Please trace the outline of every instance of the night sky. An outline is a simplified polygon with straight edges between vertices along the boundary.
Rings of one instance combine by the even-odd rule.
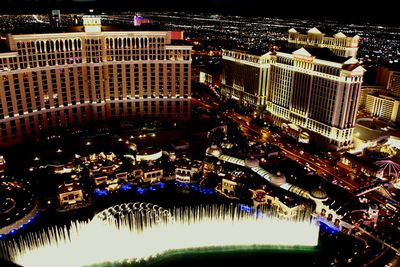
[[[308,18],[323,19],[336,19],[351,22],[360,22],[364,23],[368,22],[389,23],[400,25],[398,18],[398,9],[393,6],[390,2],[372,0],[374,4],[369,4],[370,1],[350,0],[272,0],[180,0],[0,0],[0,13],[19,12],[36,12],[41,11],[47,12],[52,9],[59,8],[64,13],[76,11],[83,12],[92,7],[99,12],[124,11],[130,10],[135,11],[153,11],[168,10],[185,11],[206,12],[227,13],[252,16],[270,16]],[[267,7],[261,7],[264,3]]]

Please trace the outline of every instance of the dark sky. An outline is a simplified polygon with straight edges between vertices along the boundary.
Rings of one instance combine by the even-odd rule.
[[[355,0],[258,0],[0,0],[0,13],[19,12],[30,12],[47,11],[56,8],[60,8],[62,12],[78,11],[82,12],[90,8],[108,12],[116,10],[130,10],[135,11],[140,10],[144,11],[153,10],[169,10],[190,11],[213,12],[221,12],[237,14],[260,16],[273,16],[300,17],[322,19],[336,19],[345,20],[351,22],[371,22],[386,23],[388,22],[400,25],[400,21],[398,18],[400,12],[391,2],[372,0],[365,1]]]

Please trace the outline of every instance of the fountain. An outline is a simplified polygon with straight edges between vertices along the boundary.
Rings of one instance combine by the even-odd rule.
[[[7,251],[8,259],[25,267],[47,266],[70,267],[87,266],[104,263],[138,262],[173,252],[195,249],[201,249],[245,247],[267,246],[294,247],[317,247],[319,230],[318,225],[310,216],[302,216],[294,220],[286,220],[235,205],[211,205],[176,208],[170,210],[148,203],[128,203],[111,207],[99,213],[89,222],[76,222],[69,228],[50,228],[38,233],[31,233],[26,236],[2,244],[0,250]]]

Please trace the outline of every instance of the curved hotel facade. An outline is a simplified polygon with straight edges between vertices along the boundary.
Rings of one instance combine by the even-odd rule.
[[[32,133],[47,129],[80,124],[93,120],[108,120],[116,118],[126,119],[135,117],[180,118],[184,119],[190,117],[190,94],[191,46],[171,45],[171,34],[167,32],[118,31],[112,32],[101,32],[100,17],[86,17],[84,20],[85,32],[17,35],[8,35],[6,39],[10,52],[0,53],[0,146],[15,143]]]

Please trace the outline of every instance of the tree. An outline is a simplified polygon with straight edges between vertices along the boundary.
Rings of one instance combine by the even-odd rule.
[[[211,172],[201,181],[201,185],[204,187],[209,188],[213,188],[217,186],[220,181],[220,177],[215,172]]]

